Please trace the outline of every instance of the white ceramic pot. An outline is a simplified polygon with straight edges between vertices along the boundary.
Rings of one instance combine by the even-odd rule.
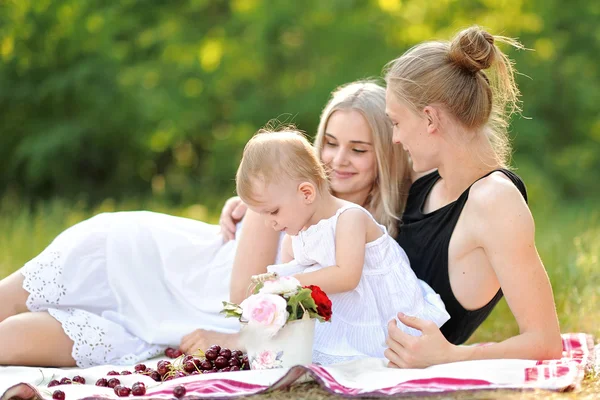
[[[312,363],[312,352],[314,337],[315,319],[306,318],[286,323],[273,337],[269,338],[258,329],[249,329],[247,324],[242,324],[241,333],[241,337],[247,352],[251,369],[255,370],[279,368],[288,368],[297,365],[308,365]]]

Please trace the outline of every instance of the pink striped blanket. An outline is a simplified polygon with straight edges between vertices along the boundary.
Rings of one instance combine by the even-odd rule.
[[[482,360],[445,364],[417,370],[402,370],[385,368],[385,360],[369,359],[324,367],[315,365],[260,371],[242,371],[190,376],[159,383],[146,376],[134,375],[119,376],[122,384],[130,386],[135,382],[143,381],[147,388],[146,395],[139,398],[173,399],[173,388],[182,384],[186,389],[186,397],[196,397],[216,399],[263,393],[287,387],[295,383],[312,379],[328,392],[349,397],[375,396],[379,397],[403,394],[418,394],[470,390],[499,389],[544,389],[556,391],[576,390],[581,384],[586,370],[594,365],[595,354],[592,336],[584,333],[562,334],[564,351],[562,359],[543,361],[519,360]],[[61,389],[65,394],[65,400],[84,399],[117,399],[113,389],[95,386],[94,382],[111,370],[121,370],[127,367],[100,366],[86,369],[64,369],[20,367],[0,367],[0,400],[5,400],[15,397],[26,399],[41,398],[50,400],[55,389]],[[86,379],[86,384],[46,387],[50,380],[78,374]],[[152,365],[159,359],[144,364]]]

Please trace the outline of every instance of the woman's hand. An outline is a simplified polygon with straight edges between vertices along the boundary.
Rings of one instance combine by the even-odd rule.
[[[232,350],[240,350],[239,333],[230,334],[198,329],[183,337],[179,349],[185,354],[194,354],[198,352],[198,350],[205,351],[211,346],[216,344],[224,348],[228,348]]]
[[[220,216],[219,223],[225,242],[235,239],[236,228],[236,224],[241,221],[245,214],[247,209],[246,205],[239,197],[235,196],[228,199],[224,205]]]
[[[388,322],[388,335],[386,341],[388,347],[385,351],[385,357],[389,360],[388,367],[403,368],[424,368],[433,365],[441,364],[460,360],[456,351],[457,347],[448,342],[437,326],[432,322],[409,316],[399,313],[398,318],[405,325],[418,330],[422,332],[422,336],[413,336],[400,330],[397,326],[395,320]]]

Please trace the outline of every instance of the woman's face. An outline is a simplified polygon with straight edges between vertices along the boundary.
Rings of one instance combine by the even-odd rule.
[[[398,100],[396,96],[388,89],[386,92],[386,112],[393,126],[393,135],[392,139],[394,144],[401,144],[408,153],[412,162],[412,167],[415,172],[425,172],[437,167],[436,166],[431,155],[435,152],[433,143],[429,140],[429,136],[427,132],[428,120],[425,116],[422,117],[416,114],[405,104]]]
[[[322,145],[321,158],[323,162],[329,169],[329,180],[331,189],[337,197],[363,205],[367,198],[377,177],[377,164],[372,132],[366,120],[361,113],[355,110],[336,110],[331,115],[326,126],[324,141]]]

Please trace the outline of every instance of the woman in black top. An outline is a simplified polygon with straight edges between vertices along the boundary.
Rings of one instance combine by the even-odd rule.
[[[386,111],[394,127],[394,142],[403,146],[409,153],[415,173],[397,240],[407,253],[417,276],[427,282],[443,299],[452,318],[440,329],[426,321],[399,315],[402,322],[422,331],[423,335],[418,337],[403,334],[392,322],[389,326],[386,355],[392,367],[424,367],[435,364],[464,360],[502,358],[552,359],[561,357],[561,339],[551,286],[534,244],[534,223],[528,207],[525,188],[520,178],[505,168],[510,149],[506,133],[510,113],[519,109],[518,94],[510,61],[494,44],[497,40],[520,46],[512,40],[493,36],[477,27],[472,27],[461,32],[450,42],[427,42],[414,47],[387,66]],[[503,294],[519,326],[520,334],[496,344],[480,347],[461,347],[456,345],[464,342],[489,314]],[[488,76],[483,70],[492,67]]]

